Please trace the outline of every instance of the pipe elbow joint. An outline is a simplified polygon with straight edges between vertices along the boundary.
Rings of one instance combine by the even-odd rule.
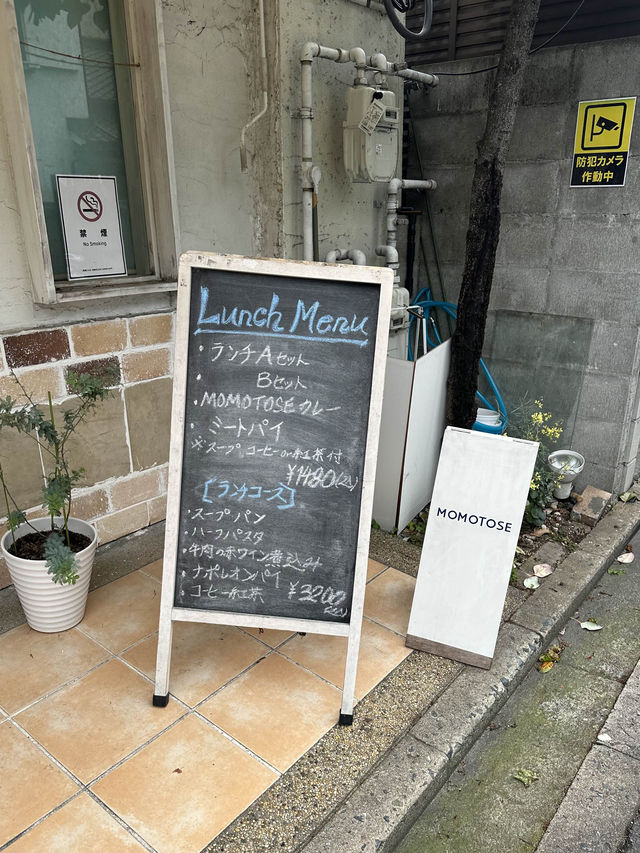
[[[327,263],[335,263],[339,260],[342,255],[342,249],[335,249],[330,251],[326,254],[325,261]]]
[[[400,178],[392,178],[388,184],[388,195],[397,195],[403,185],[403,180]]]
[[[374,53],[370,58],[370,63],[373,68],[385,74],[388,73],[388,63],[386,58],[384,54],[380,53]]]
[[[376,255],[385,257],[388,266],[395,269],[399,268],[399,254],[396,248],[388,245],[386,246],[378,246],[376,249]]]
[[[319,44],[312,42],[306,42],[302,48],[300,56],[300,61],[305,62],[310,62],[319,55],[320,49]]]
[[[349,54],[350,61],[352,61],[357,68],[366,68],[366,55],[364,49],[357,47],[350,49]]]
[[[365,253],[361,250],[357,249],[352,249],[347,252],[347,257],[351,260],[354,265],[366,265],[367,261]]]

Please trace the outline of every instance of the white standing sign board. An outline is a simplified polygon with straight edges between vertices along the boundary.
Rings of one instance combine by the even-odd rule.
[[[491,666],[514,555],[538,448],[538,443],[449,427],[445,432],[429,514],[406,640],[408,646],[485,668]]]
[[[56,177],[68,275],[69,280],[118,276],[127,275],[125,255],[118,201],[116,178],[112,176],[57,175]]]
[[[277,629],[342,636],[348,639],[340,723],[349,724],[353,716],[355,678],[362,620],[393,273],[385,268],[352,267],[188,252],[180,259],[167,517],[154,705],[164,706],[168,703],[172,625],[179,621]]]

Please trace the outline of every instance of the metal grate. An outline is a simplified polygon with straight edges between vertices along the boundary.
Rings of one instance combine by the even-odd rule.
[[[406,44],[406,58],[412,67],[454,60],[486,56],[501,52],[506,24],[511,8],[511,0],[434,0],[433,24],[428,38],[424,42]],[[551,42],[554,46],[605,40],[640,35],[640,3],[636,0],[587,0],[571,23]],[[578,5],[579,0],[542,0],[533,43],[534,48],[562,27]],[[418,0],[414,9],[407,17],[408,26],[416,30],[422,20],[424,0]]]

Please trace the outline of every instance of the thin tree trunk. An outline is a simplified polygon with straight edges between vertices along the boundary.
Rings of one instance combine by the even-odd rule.
[[[479,144],[471,192],[469,227],[467,232],[465,262],[458,306],[458,319],[451,346],[451,363],[447,388],[447,421],[451,425],[470,429],[475,421],[477,408],[476,391],[500,228],[500,204],[505,160],[522,91],[528,56],[541,0],[513,0],[502,53],[488,107],[484,134]]]

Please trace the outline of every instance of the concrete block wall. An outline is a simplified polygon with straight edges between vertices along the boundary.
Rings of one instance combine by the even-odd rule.
[[[0,397],[11,396],[21,402],[26,401],[15,376],[36,403],[47,403],[49,391],[53,399],[55,416],[69,399],[65,378],[68,370],[97,371],[107,365],[115,367],[119,380],[111,395],[81,427],[70,441],[69,455],[73,468],[85,468],[83,483],[74,493],[72,514],[95,523],[102,545],[165,518],[173,362],[174,314],[163,313],[60,326],[17,334],[6,334],[0,338]],[[0,458],[7,481],[18,504],[32,518],[44,515],[39,499],[43,473],[35,444],[26,437],[3,430],[0,434]],[[6,567],[0,564],[0,589],[10,583]],[[0,506],[0,535],[5,532],[6,508]]]
[[[511,409],[525,396],[545,399],[545,407],[567,424],[561,444],[579,450],[588,461],[577,485],[591,484],[619,492],[628,486],[637,464],[640,404],[638,396],[640,293],[638,286],[640,249],[640,111],[636,111],[625,187],[569,187],[578,101],[633,96],[640,87],[640,68],[636,61],[640,40],[632,38],[546,49],[530,57],[523,99],[519,108],[508,157],[501,207],[503,219],[484,351]],[[448,298],[456,302],[463,264],[470,188],[477,143],[482,135],[493,73],[441,78],[439,87],[425,95],[413,94],[410,103],[424,170],[439,183],[431,198],[435,231]],[[424,68],[433,71],[471,71],[493,64],[490,57]],[[418,177],[415,158],[408,163],[409,176]]]

